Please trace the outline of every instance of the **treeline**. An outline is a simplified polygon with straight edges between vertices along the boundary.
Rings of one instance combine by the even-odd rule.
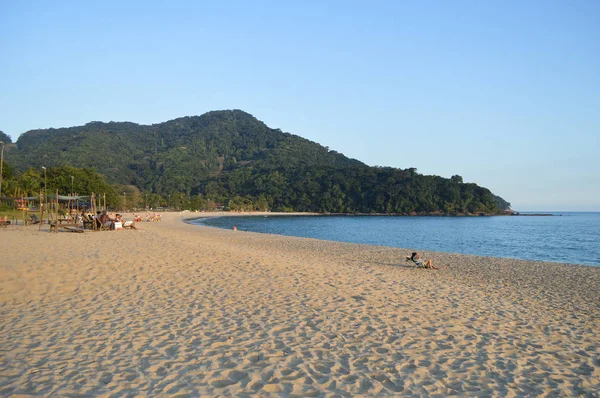
[[[108,184],[105,179],[94,170],[90,168],[81,169],[67,166],[43,169],[30,168],[21,174],[5,162],[3,166],[2,197],[20,197],[39,196],[44,189],[48,194],[55,194],[57,190],[60,195],[76,194],[81,195],[89,195],[93,194],[106,196],[107,204],[112,207],[122,203],[118,196],[120,186]],[[2,202],[0,205],[7,206],[7,202]]]
[[[498,206],[496,197],[487,189],[471,183],[464,183],[459,175],[448,179],[436,176],[424,176],[411,169],[403,170],[391,168],[363,168],[304,167],[297,169],[264,169],[242,168],[205,181],[191,193],[173,191],[165,195],[144,191],[133,185],[111,184],[92,169],[81,169],[67,166],[47,169],[45,176],[43,170],[32,168],[23,173],[15,173],[11,167],[4,164],[2,190],[4,196],[37,196],[46,185],[48,193],[72,194],[105,196],[108,207],[116,209],[139,209],[163,207],[175,210],[236,210],[324,212],[341,213],[426,214],[493,214],[501,212],[502,208]]]
[[[353,213],[420,214],[442,213],[447,214],[485,213],[492,214],[502,211],[493,194],[487,189],[471,183],[463,183],[461,176],[454,176],[449,179],[436,176],[427,176],[417,173],[415,168],[405,170],[390,168],[369,167],[349,168],[337,168],[320,166],[293,169],[256,169],[246,168],[237,170],[207,181],[198,189],[205,197],[215,201],[231,200],[231,209],[267,208],[277,211],[289,211]]]
[[[2,198],[0,198],[0,210],[9,210],[14,202],[5,198],[37,197],[46,189],[47,194],[74,195],[86,196],[94,194],[98,198],[105,199],[108,207],[115,210],[127,209],[131,211],[149,208],[165,208],[175,210],[214,210],[223,208],[223,202],[218,202],[201,194],[191,195],[181,192],[171,192],[163,196],[156,193],[142,191],[137,187],[133,185],[111,184],[93,169],[89,168],[82,169],[68,166],[47,168],[45,174],[43,169],[31,168],[22,173],[17,172],[4,161],[2,171]],[[229,200],[225,200],[226,205]]]

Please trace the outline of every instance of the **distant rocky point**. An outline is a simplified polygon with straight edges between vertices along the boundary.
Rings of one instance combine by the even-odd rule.
[[[556,216],[555,214],[547,213],[522,213],[515,211],[508,209],[510,210],[505,210],[505,212],[507,215],[514,216]]]

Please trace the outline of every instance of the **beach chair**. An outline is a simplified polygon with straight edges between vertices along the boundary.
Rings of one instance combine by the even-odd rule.
[[[106,231],[111,230],[112,224],[113,223],[108,223],[104,224],[100,221],[101,220],[97,218],[95,219],[94,219],[96,230],[97,231]]]
[[[83,223],[83,229],[93,229],[94,221],[94,220],[91,215],[83,215],[83,219],[82,217]]]
[[[106,231],[113,230],[114,228],[114,222],[109,220],[108,220],[104,223],[103,224],[99,218],[95,218],[94,220],[95,226],[96,231]]]
[[[36,214],[32,214],[30,215],[31,223],[34,224],[39,224],[40,222],[40,221],[37,216]]]
[[[5,217],[0,217],[0,227],[6,227],[12,223],[10,222],[12,221],[8,220],[8,216],[3,216]]]

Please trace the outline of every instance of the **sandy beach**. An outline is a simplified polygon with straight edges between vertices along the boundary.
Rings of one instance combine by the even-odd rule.
[[[0,229],[0,396],[108,397],[173,396],[236,396],[345,397],[387,395],[408,396],[598,396],[600,389],[600,267],[594,267],[427,252],[427,256],[448,268],[438,271],[411,268],[402,259],[412,250],[332,242],[199,227],[182,222],[195,214],[166,213],[160,223],[138,223],[138,230],[76,233],[39,231],[37,226],[16,226]]]

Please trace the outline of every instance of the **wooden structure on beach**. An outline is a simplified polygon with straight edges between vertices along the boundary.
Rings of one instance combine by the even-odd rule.
[[[60,195],[57,189],[55,194],[47,194],[41,189],[38,196],[26,196],[26,192],[13,197],[6,197],[0,198],[1,201],[11,203],[18,210],[22,212],[21,215],[22,224],[25,225],[31,222],[38,223],[40,231],[45,220],[50,227],[50,231],[58,232],[58,228],[74,232],[83,232],[79,225],[78,217],[81,211],[89,211],[95,214],[99,211],[106,210],[106,194],[97,197],[93,192],[91,195]],[[64,208],[68,209],[68,218],[66,209],[63,213],[61,219],[61,203],[66,203]],[[92,230],[101,230],[94,221],[92,225]],[[80,207],[82,202],[90,205]],[[11,225],[10,221],[6,220],[5,225]],[[32,206],[32,203],[38,203],[37,207]],[[16,225],[17,218],[12,218]],[[14,192],[19,194],[22,192]],[[35,209],[33,213],[31,209]]]

